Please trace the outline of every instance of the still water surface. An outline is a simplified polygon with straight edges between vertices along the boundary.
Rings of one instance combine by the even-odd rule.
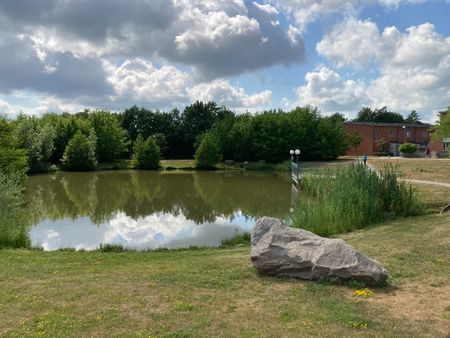
[[[135,171],[110,171],[106,172],[76,173],[60,173],[53,175],[37,175],[29,178],[26,191],[27,206],[33,226],[29,233],[33,245],[42,247],[46,250],[55,250],[60,248],[95,249],[102,243],[118,243],[128,248],[143,249],[152,249],[160,247],[175,248],[193,245],[202,246],[217,246],[223,238],[232,237],[236,232],[249,231],[257,218],[263,215],[278,217],[284,217],[289,211],[291,200],[291,184],[289,176],[272,173],[238,172],[157,172]]]

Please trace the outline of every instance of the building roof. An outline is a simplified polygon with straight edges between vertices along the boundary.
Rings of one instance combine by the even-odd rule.
[[[392,123],[372,122],[363,122],[345,121],[344,124],[355,125],[376,126],[381,126],[390,127],[388,126],[395,127],[402,127],[404,126],[408,128],[429,128],[432,126],[429,124],[424,123],[422,124],[418,124],[398,123]]]

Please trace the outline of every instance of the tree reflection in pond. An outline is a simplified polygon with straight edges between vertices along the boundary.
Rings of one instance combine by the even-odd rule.
[[[179,172],[167,173],[139,171],[111,171],[88,173],[60,173],[53,175],[37,175],[29,178],[26,191],[26,201],[31,223],[36,226],[31,230],[32,243],[43,245],[45,249],[56,249],[60,246],[70,246],[90,249],[107,242],[120,243],[127,247],[151,248],[162,246],[217,245],[221,238],[231,235],[235,228],[248,230],[254,220],[262,215],[284,217],[290,209],[290,177],[272,173],[236,172]],[[96,230],[91,225],[98,225]],[[209,236],[211,240],[204,240]]]

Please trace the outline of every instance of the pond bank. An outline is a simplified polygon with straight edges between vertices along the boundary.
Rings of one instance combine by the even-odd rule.
[[[290,172],[290,161],[286,161],[281,163],[251,162],[240,162],[227,161],[223,162],[220,162],[213,171],[218,170],[237,170],[260,171],[269,171]],[[161,160],[161,170],[199,170],[195,168],[195,160],[187,159],[171,159],[169,160]],[[343,165],[347,165],[355,161],[352,159],[343,158],[332,161],[314,161],[300,162],[300,167],[304,170],[311,170],[320,167],[338,167]],[[119,170],[137,170],[132,164],[132,160],[118,160],[120,161],[105,163],[99,163],[97,167],[96,171]]]

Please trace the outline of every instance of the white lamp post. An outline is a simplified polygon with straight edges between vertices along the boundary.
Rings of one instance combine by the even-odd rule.
[[[291,168],[292,166],[291,173],[293,178],[296,183],[298,183],[299,173],[299,156],[301,152],[299,149],[293,150],[291,149],[289,152],[291,156],[291,161],[292,163]],[[296,155],[296,166],[294,166],[294,155]],[[294,175],[294,167],[295,169],[295,178]]]

